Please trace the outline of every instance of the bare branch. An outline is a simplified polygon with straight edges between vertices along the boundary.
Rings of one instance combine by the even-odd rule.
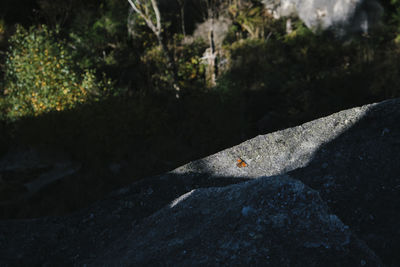
[[[153,32],[158,40],[160,46],[167,60],[167,70],[172,74],[173,78],[172,84],[176,94],[176,98],[180,98],[180,88],[178,82],[179,79],[177,69],[175,64],[174,59],[169,50],[167,43],[164,39],[162,35],[161,15],[159,9],[158,5],[156,0],[150,0],[151,8],[148,6],[149,0],[146,0],[146,3],[144,5],[140,3],[140,0],[128,0],[134,11],[144,20],[147,25]],[[154,20],[153,15],[155,15],[155,23]]]
[[[161,17],[160,13],[156,0],[151,0],[152,6],[154,10],[156,17],[156,25],[158,32],[161,32]]]
[[[134,10],[134,11],[138,13],[139,15],[144,16],[143,14],[135,4],[135,3],[132,2],[132,0],[128,0],[128,1]]]
[[[132,0],[128,0],[128,1],[135,12],[139,14],[144,20],[148,27],[157,35],[161,32],[160,29],[161,25],[158,21],[158,18],[157,21],[157,28],[151,20],[149,15],[148,12],[143,12]],[[154,0],[152,0],[153,3]]]

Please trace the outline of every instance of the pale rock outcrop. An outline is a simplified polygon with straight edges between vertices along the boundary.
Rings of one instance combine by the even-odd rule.
[[[343,36],[355,33],[368,33],[370,30],[379,25],[383,10],[378,1],[372,0],[263,0],[264,5],[272,13],[275,18],[297,16],[310,28],[316,30],[324,30],[328,29],[333,30],[339,36]]]

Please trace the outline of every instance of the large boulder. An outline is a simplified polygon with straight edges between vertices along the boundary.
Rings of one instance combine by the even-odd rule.
[[[120,239],[104,251],[104,256],[97,257],[87,262],[95,266],[101,265],[136,266],[193,266],[216,265],[243,266],[247,265],[262,266],[356,266],[363,263],[373,266],[381,265],[379,258],[351,233],[348,226],[344,225],[337,216],[330,214],[329,209],[316,192],[303,184],[286,176],[258,178],[252,181],[220,188],[196,189],[181,196],[162,209],[133,227],[130,234]]]
[[[208,157],[190,163],[168,173],[140,181],[113,193],[107,198],[78,213],[63,217],[49,217],[32,220],[0,221],[0,266],[77,266],[81,265],[94,266],[223,265],[310,266],[399,266],[400,233],[398,229],[400,198],[400,124],[400,98],[344,111],[296,127],[257,137]]]
[[[320,29],[324,30],[329,29],[333,30],[338,36],[343,36],[357,32],[366,33],[379,24],[383,10],[378,1],[374,0],[263,0],[264,5],[273,14],[275,18],[295,16],[299,17],[310,29]]]

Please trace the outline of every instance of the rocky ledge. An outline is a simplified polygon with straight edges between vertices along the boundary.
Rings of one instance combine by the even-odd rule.
[[[0,220],[0,266],[182,266],[203,265],[314,266],[400,266],[400,231],[398,227],[400,214],[400,98],[344,111],[292,128],[257,137],[208,157],[190,163],[163,175],[148,178],[114,192],[105,199],[77,213],[62,217],[49,217],[26,220]]]

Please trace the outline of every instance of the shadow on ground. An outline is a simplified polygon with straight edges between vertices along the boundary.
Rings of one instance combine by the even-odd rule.
[[[290,176],[301,181],[319,192],[321,196],[337,216],[354,231],[357,236],[366,242],[368,246],[378,254],[387,266],[400,266],[400,232],[398,226],[400,218],[400,124],[400,101],[396,99],[380,103],[373,106],[368,110],[364,117],[337,138],[321,147],[306,167],[289,172]]]

